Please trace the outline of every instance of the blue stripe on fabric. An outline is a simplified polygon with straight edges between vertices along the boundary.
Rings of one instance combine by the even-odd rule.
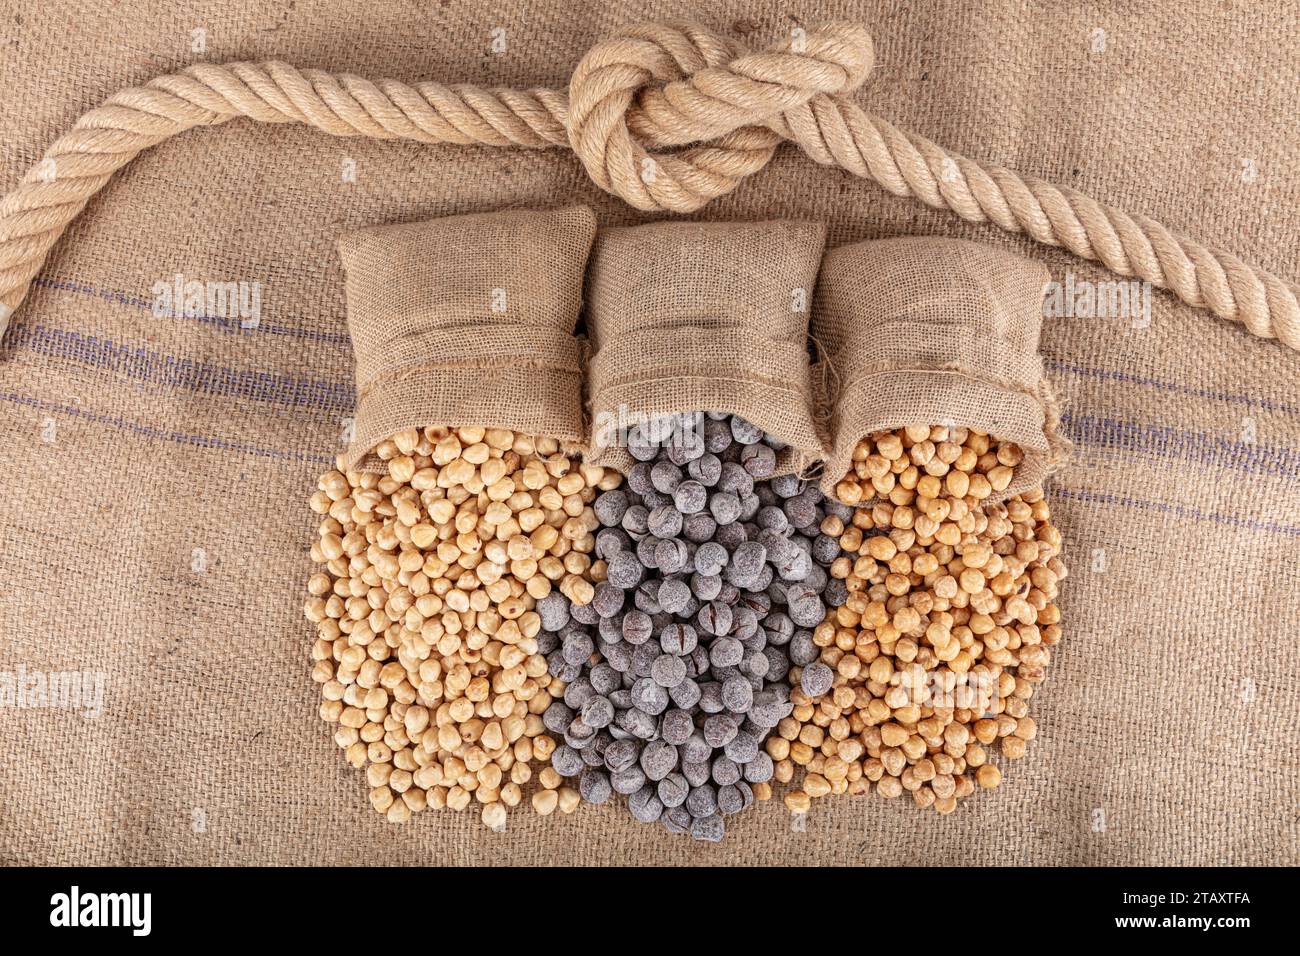
[[[59,404],[16,393],[0,393],[0,400],[40,410],[61,413],[90,422],[127,431],[146,438],[167,441],[194,447],[238,452],[259,457],[308,463],[333,464],[335,456],[319,455],[298,451],[288,451],[226,440],[210,436],[158,429],[119,417],[88,412],[75,406]],[[1183,505],[1146,501],[1130,497],[1063,488],[1052,482],[1048,490],[1049,495],[1057,498],[1160,513],[1218,523],[1253,531],[1262,531],[1300,538],[1300,526],[1288,526],[1277,523],[1207,512]]]
[[[1300,406],[1291,403],[1274,401],[1260,396],[1201,388],[1132,373],[1090,366],[1050,358],[1043,361],[1049,371],[1104,381],[1146,387],[1168,392],[1290,414],[1300,414]],[[243,329],[238,321],[222,317],[181,315],[186,319],[214,327],[231,334],[246,335],[261,333],[296,337],[316,341],[350,345],[351,341],[348,334],[261,323],[256,329]],[[152,302],[136,295],[119,290],[101,289],[91,283],[76,279],[62,280],[41,277],[32,283],[37,286],[105,300],[126,306],[152,312]]]
[[[22,323],[10,327],[4,341],[5,346],[74,361],[127,376],[134,380],[209,395],[238,398],[330,412],[351,412],[355,406],[355,390],[350,382],[302,379],[276,373],[226,367],[151,351],[70,330],[52,329],[39,324]],[[1067,434],[1080,446],[1125,453],[1145,454],[1242,472],[1294,479],[1300,476],[1300,452],[1282,446],[1243,442],[1158,425],[1066,413],[1062,421]],[[1290,412],[1295,406],[1243,395],[1201,390],[1106,370],[1049,361],[1048,365],[1070,373],[1175,390],[1185,394],[1266,409]],[[103,297],[133,304],[142,304],[123,293],[96,293]],[[56,287],[80,291],[86,287],[63,284]],[[53,280],[39,280],[54,286]]]
[[[23,323],[12,330],[5,343],[11,347],[74,361],[127,376],[135,380],[210,395],[275,403],[296,408],[348,413],[355,408],[355,391],[350,383],[303,379],[272,373],[230,368],[159,353],[76,332]],[[1066,413],[1061,420],[1067,435],[1080,446],[1124,453],[1145,454],[1242,472],[1291,479],[1300,478],[1300,451],[1280,446],[1243,442],[1158,425]]]
[[[1294,537],[1300,537],[1300,526],[1290,525],[1203,511],[1193,507],[1169,503],[1148,501],[1120,495],[1062,488],[1052,483],[1045,489],[1049,499],[1055,498],[1162,513],[1172,516],[1216,523],[1253,531],[1264,531]]]
[[[241,335],[270,334],[350,346],[351,340],[349,334],[278,325],[274,323],[261,322],[254,328],[244,328],[239,319],[231,319],[223,316],[189,315],[182,312],[174,317],[213,327],[229,334]],[[67,280],[39,278],[32,283],[36,286],[96,298],[125,306],[137,308],[152,313],[154,303],[139,296],[119,290],[97,288],[92,284],[75,279]]]
[[[1044,365],[1050,371],[1111,382],[1148,387],[1192,397],[1210,399],[1265,410],[1300,415],[1300,406],[1284,402],[1278,402],[1256,395],[1249,395],[1195,387],[1119,371],[1082,365],[1053,359],[1044,359]]]
[[[351,411],[355,405],[355,388],[349,383],[295,378],[275,373],[226,367],[160,353],[73,331],[23,323],[10,329],[5,342],[10,346],[46,356],[77,361],[88,366],[123,374],[138,381],[207,394],[334,411]]]
[[[1130,453],[1145,453],[1253,474],[1292,479],[1300,478],[1300,453],[1293,449],[1280,446],[1230,440],[1203,433],[1184,431],[1170,427],[1066,413],[1062,415],[1062,423],[1070,439],[1085,446]]]
[[[119,416],[105,415],[87,411],[75,406],[55,403],[16,393],[0,393],[0,398],[11,403],[44,411],[58,413],[133,433],[142,437],[172,442],[195,447],[237,452],[258,457],[304,462],[333,464],[334,456],[320,455],[269,448],[204,435],[159,429],[128,420]]]

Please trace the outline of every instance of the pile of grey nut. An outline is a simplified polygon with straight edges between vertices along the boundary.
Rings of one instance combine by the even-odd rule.
[[[629,430],[626,445],[635,461],[622,487],[602,493],[592,505],[600,524],[595,550],[608,569],[589,606],[575,606],[556,591],[537,603],[543,629],[538,638],[552,674],[567,683],[566,691],[542,715],[546,728],[561,740],[550,760],[558,774],[576,778],[582,799],[596,805],[623,794],[632,817],[704,840],[721,840],[726,818],[753,803],[752,785],[770,780],[774,766],[762,743],[770,731],[791,712],[789,672],[818,661],[811,630],[847,598],[843,581],[828,576],[827,569],[840,554],[838,541],[818,530],[828,513],[849,521],[852,509],[825,498],[815,484],[790,474],[773,478],[782,444],[740,416],[707,413],[684,417],[671,429],[652,422]],[[824,666],[807,667],[802,683],[823,683]]]

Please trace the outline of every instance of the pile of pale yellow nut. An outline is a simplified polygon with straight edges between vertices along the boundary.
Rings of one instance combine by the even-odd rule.
[[[322,689],[321,718],[335,726],[334,738],[354,767],[364,768],[373,807],[397,823],[427,808],[480,806],[484,823],[498,829],[528,790],[538,813],[572,812],[580,798],[547,763],[557,743],[546,733],[540,716],[564,687],[551,677],[536,640],[541,623],[534,604],[556,588],[577,605],[591,601],[595,518],[589,504],[599,491],[619,485],[621,475],[576,463],[562,453],[558,443],[497,428],[428,428],[401,432],[374,449],[387,474],[338,468],[323,475],[309,504],[321,519],[311,558],[323,568],[310,578],[306,615],[317,627],[312,676]]]
[[[1067,572],[1060,558],[1061,539],[1041,490],[1020,494],[1001,504],[988,504],[987,498],[1007,488],[1022,457],[1019,447],[967,429],[922,426],[871,435],[858,444],[852,470],[835,489],[844,502],[879,502],[856,509],[850,526],[828,517],[821,531],[838,538],[844,553],[830,572],[847,583],[848,601],[830,612],[813,634],[823,662],[836,672],[832,690],[812,700],[794,686],[794,710],[765,742],[779,782],[798,784],[784,796],[791,812],[806,813],[813,798],[833,793],[875,793],[891,799],[909,791],[916,803],[947,814],[978,787],[997,787],[1003,774],[991,757],[1020,758],[1037,731],[1028,704],[1062,634],[1056,588]]]

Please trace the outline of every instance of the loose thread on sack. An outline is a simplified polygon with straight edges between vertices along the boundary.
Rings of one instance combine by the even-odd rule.
[[[833,445],[834,411],[839,395],[842,382],[830,352],[824,347],[819,339],[810,330],[808,337],[814,351],[815,359],[812,368],[814,383],[814,422],[824,447],[830,449]]]
[[[591,435],[593,430],[592,396],[590,394],[590,377],[588,373],[591,358],[593,354],[593,345],[588,335],[579,333],[574,336],[579,350],[579,362],[583,372],[581,380],[580,404],[581,408],[583,435]]]
[[[1063,432],[1062,421],[1063,401],[1058,398],[1048,379],[1044,377],[1039,381],[1040,401],[1045,411],[1043,431],[1048,443],[1048,452],[1044,464],[1045,468],[1044,477],[1058,472],[1066,463],[1074,445]]]
[[[795,471],[798,478],[802,481],[812,482],[820,478],[824,471],[825,465],[825,460],[821,458],[812,459],[799,451]]]

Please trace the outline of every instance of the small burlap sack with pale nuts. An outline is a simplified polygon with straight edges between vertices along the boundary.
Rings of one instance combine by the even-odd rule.
[[[368,228],[345,234],[337,243],[346,274],[347,320],[356,362],[357,402],[353,440],[346,453],[350,466],[378,467],[377,458],[369,454],[378,442],[400,430],[429,425],[471,425],[506,428],[576,444],[583,438],[581,345],[574,335],[581,303],[583,276],[595,231],[594,215],[585,205],[549,211],[503,211]]]
[[[588,406],[591,417],[590,462],[626,471],[634,461],[620,440],[628,425],[662,416],[703,410],[739,414],[789,446],[778,454],[777,474],[802,471],[824,455],[814,422],[815,400],[807,342],[807,318],[826,232],[822,224],[773,221],[750,223],[661,223],[602,231],[597,240],[588,278],[587,329],[592,348],[588,369]]]
[[[823,353],[816,378],[832,445],[821,481],[827,495],[853,466],[853,451],[861,438],[875,431],[935,423],[976,429],[1019,444],[1025,455],[1008,487],[994,496],[998,501],[1038,485],[1059,464],[1067,443],[1059,435],[1059,412],[1046,379],[1038,350],[1044,289],[1051,276],[1045,266],[1002,250],[964,240],[918,237],[863,242],[838,248],[826,254],[819,279],[812,320],[813,335]]]

